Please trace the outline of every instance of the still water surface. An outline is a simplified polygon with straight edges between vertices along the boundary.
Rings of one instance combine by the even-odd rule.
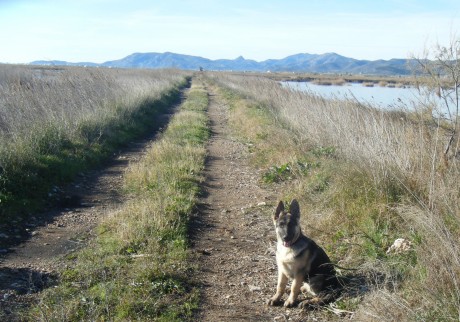
[[[327,99],[350,99],[359,101],[360,103],[369,104],[383,108],[388,108],[409,109],[420,102],[421,98],[415,88],[408,87],[402,88],[394,88],[377,86],[371,87],[367,87],[357,83],[347,83],[341,86],[333,85],[317,85],[310,82],[283,82],[283,86],[285,86],[297,90],[309,92],[313,94],[319,95]]]

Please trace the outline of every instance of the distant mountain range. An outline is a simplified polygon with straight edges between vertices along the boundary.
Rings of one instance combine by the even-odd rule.
[[[73,63],[62,61],[34,61],[29,64],[36,65],[71,66],[94,66],[126,68],[175,68],[189,70],[197,70],[201,68],[205,70],[232,71],[283,72],[340,73],[386,75],[406,75],[410,73],[409,64],[410,60],[404,59],[377,60],[373,61],[367,60],[359,60],[342,56],[336,53],[314,54],[303,53],[289,56],[282,59],[271,59],[259,62],[252,60],[246,59],[241,56],[233,60],[225,59],[212,60],[202,57],[165,52],[166,53],[135,53],[119,60],[109,61],[99,64],[88,62]]]

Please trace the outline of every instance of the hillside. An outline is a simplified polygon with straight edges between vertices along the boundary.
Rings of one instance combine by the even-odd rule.
[[[201,68],[206,70],[227,71],[286,72],[335,73],[367,74],[382,75],[406,75],[410,73],[408,66],[409,60],[403,59],[379,60],[374,61],[364,60],[359,60],[339,55],[335,53],[315,54],[302,53],[289,56],[282,59],[270,59],[259,62],[245,58],[241,56],[235,59],[221,59],[213,60],[202,57],[165,52],[166,53],[134,53],[128,56],[118,60],[109,61],[99,64],[87,62],[75,63],[54,60],[50,61],[36,61],[29,63],[33,65],[72,65],[129,68],[174,68],[186,70],[197,70]]]

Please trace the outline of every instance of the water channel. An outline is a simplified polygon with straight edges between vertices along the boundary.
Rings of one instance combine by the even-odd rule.
[[[347,83],[343,85],[319,85],[309,82],[283,82],[283,86],[296,90],[303,91],[322,96],[327,99],[347,99],[356,100],[361,103],[388,109],[412,109],[416,106],[420,106],[421,103],[426,101],[424,97],[420,96],[419,92],[414,87],[385,87],[376,85],[371,87],[364,86],[359,83]]]

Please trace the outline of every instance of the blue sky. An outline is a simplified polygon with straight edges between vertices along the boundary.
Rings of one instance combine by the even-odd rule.
[[[358,0],[237,0],[228,1],[212,0],[61,0],[0,0],[0,62],[11,63],[25,63],[35,60],[55,60],[101,62],[122,58],[134,52],[172,52],[200,56],[212,59],[225,58],[231,59],[241,56],[259,61],[271,58],[281,58],[298,53],[320,53],[332,52],[359,59],[376,59],[407,58],[411,53],[420,54],[424,48],[438,42],[446,45],[452,35],[460,36],[460,0],[454,0],[380,0],[376,1]]]

